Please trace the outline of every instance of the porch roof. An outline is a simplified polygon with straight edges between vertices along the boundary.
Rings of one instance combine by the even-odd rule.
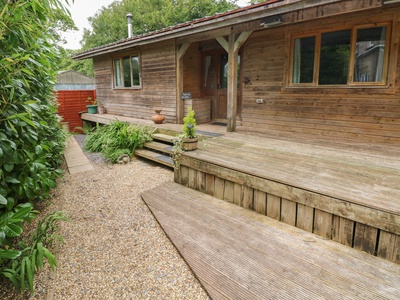
[[[337,2],[341,2],[341,0],[315,0],[311,1],[295,0],[269,0],[263,2],[213,15],[179,24],[133,37],[124,39],[108,44],[97,47],[74,55],[72,58],[77,60],[84,59],[131,48],[137,46],[158,42],[175,38],[180,38],[195,34],[252,21],[270,16],[291,12],[302,9],[320,6]]]

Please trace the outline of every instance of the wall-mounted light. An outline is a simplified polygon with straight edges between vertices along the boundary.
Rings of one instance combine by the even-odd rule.
[[[275,16],[270,16],[265,18],[261,20],[260,25],[261,26],[266,28],[269,27],[278,25],[283,23],[283,19],[281,15],[273,15]]]
[[[400,0],[382,0],[382,5],[398,4],[400,4]]]

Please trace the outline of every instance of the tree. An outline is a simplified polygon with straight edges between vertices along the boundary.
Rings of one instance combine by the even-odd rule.
[[[55,265],[54,256],[46,249],[42,233],[30,244],[20,243],[15,240],[22,234],[24,221],[28,221],[34,217],[33,203],[38,200],[42,200],[50,197],[50,189],[55,187],[60,172],[57,168],[61,160],[65,142],[65,137],[58,123],[57,112],[53,94],[53,88],[56,76],[57,51],[55,45],[56,37],[53,30],[56,20],[68,19],[68,13],[65,9],[61,0],[32,0],[28,1],[8,0],[0,0],[0,141],[0,277],[6,277],[23,290],[27,286],[33,290],[33,274],[36,268],[42,268],[43,256],[47,258],[51,266]]]

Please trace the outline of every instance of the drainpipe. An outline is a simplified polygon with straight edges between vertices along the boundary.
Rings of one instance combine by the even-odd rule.
[[[129,14],[126,14],[126,16],[128,24],[128,38],[131,38],[132,36],[132,17],[133,17],[131,13],[127,13]]]

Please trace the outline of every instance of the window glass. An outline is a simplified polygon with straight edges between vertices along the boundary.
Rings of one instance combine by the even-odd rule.
[[[342,30],[333,32],[323,33],[321,36],[320,63],[319,70],[319,85],[347,84],[349,67],[351,38],[351,30]]]
[[[132,86],[131,81],[131,70],[130,61],[130,57],[123,57],[122,61],[123,67],[123,73],[124,83],[124,87],[130,87]]]
[[[115,85],[116,87],[120,87],[122,86],[121,77],[120,60],[121,59],[115,59],[114,62],[114,67]]]
[[[139,62],[139,57],[137,56],[132,56],[131,59],[132,70],[133,86],[138,86],[140,85]]]
[[[386,26],[382,27],[378,27],[361,29],[357,29],[356,54],[354,65],[354,82],[383,82],[383,73],[385,53],[386,30]]]
[[[228,85],[228,55],[226,54],[222,54],[220,57],[220,84],[219,88],[226,89]]]
[[[294,40],[293,68],[292,83],[312,83],[313,81],[314,66],[315,46],[315,36],[311,37],[299,38]]]
[[[212,56],[205,56],[204,63],[204,87],[207,89],[214,89],[215,87],[215,74],[214,57]]]

